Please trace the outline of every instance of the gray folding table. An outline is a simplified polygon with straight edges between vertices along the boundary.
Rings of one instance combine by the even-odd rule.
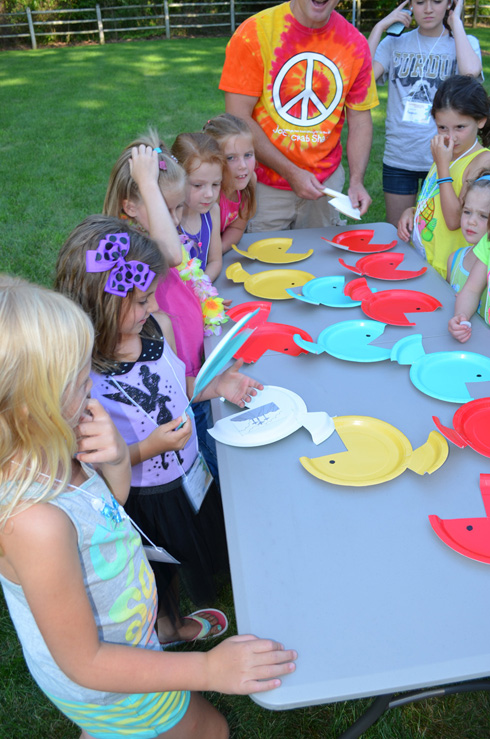
[[[218,456],[238,628],[239,632],[271,637],[298,651],[297,669],[279,689],[253,696],[259,705],[276,710],[386,694],[478,678],[490,674],[490,644],[487,619],[490,611],[490,566],[461,556],[440,541],[430,526],[428,515],[437,513],[442,519],[485,516],[479,485],[479,473],[490,473],[490,461],[469,448],[450,447],[447,462],[433,474],[420,476],[409,470],[389,482],[363,487],[333,485],[309,475],[299,462],[301,456],[316,457],[340,451],[337,433],[318,447],[304,428],[285,439],[259,448],[239,448],[218,443]],[[285,387],[301,395],[310,411],[325,411],[331,416],[360,415],[384,420],[404,432],[415,450],[435,428],[433,414],[449,427],[459,405],[431,398],[414,387],[409,378],[409,368],[388,360],[371,364],[338,360],[327,354],[291,356],[269,351],[245,370],[263,383]],[[395,228],[385,223],[346,227],[245,235],[239,245],[243,251],[257,239],[283,235],[294,238],[290,251],[301,253],[313,247],[314,255],[297,264],[278,266],[250,260],[231,251],[225,256],[223,271],[216,284],[221,295],[238,304],[259,299],[225,277],[226,266],[238,260],[249,274],[279,268],[297,268],[318,276],[343,275],[347,282],[357,277],[339,264],[339,257],[351,265],[364,255],[336,249],[322,240],[345,230],[374,228],[376,242],[386,243],[396,238]],[[402,282],[366,278],[370,288],[419,290],[438,298],[444,307],[415,316],[416,327],[386,329],[387,343],[403,335],[421,333],[425,352],[461,350],[462,346],[447,333],[447,322],[453,313],[454,295],[447,283],[430,267],[424,275]],[[323,328],[336,322],[365,317],[360,308],[331,308],[290,300],[273,300],[269,321],[294,325],[307,331],[315,341]],[[481,318],[473,318],[473,335],[466,349],[490,356],[490,334]],[[405,253],[402,269],[418,269],[425,264],[412,248],[400,241],[393,251]],[[236,407],[217,400],[213,402],[214,420],[238,411]]]

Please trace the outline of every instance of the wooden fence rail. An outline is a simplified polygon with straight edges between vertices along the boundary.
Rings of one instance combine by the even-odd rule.
[[[275,0],[246,0],[246,4],[238,0],[209,0],[205,2],[171,2],[163,0],[163,2],[150,5],[128,5],[100,6],[76,9],[42,10],[32,10],[27,6],[24,12],[0,14],[0,46],[4,47],[29,40],[33,49],[37,49],[37,39],[43,39],[43,43],[54,41],[62,37],[65,42],[70,42],[88,37],[104,45],[106,34],[127,38],[142,34],[163,35],[168,39],[173,35],[187,35],[211,31],[215,35],[230,35],[245,18],[272,4]],[[337,9],[360,30],[369,30],[387,11],[380,8],[376,0],[341,0]],[[490,24],[490,5],[484,5],[477,0],[465,7],[465,27]]]

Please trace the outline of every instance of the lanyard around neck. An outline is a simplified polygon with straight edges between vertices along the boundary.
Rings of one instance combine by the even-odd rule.
[[[444,26],[441,33],[427,54],[425,60],[423,61],[422,68],[420,74],[420,79],[423,79],[426,65],[430,60],[431,56],[435,50],[445,32]],[[417,39],[420,56],[423,59],[423,54],[420,43],[420,33],[421,32],[417,31]],[[429,103],[431,102],[430,97],[426,89],[422,87]],[[414,92],[412,92],[413,97]]]
[[[450,163],[449,168],[449,169],[458,161],[463,158],[467,155],[473,150],[476,145],[478,141],[478,138],[476,138],[475,141],[471,147],[463,153]]]

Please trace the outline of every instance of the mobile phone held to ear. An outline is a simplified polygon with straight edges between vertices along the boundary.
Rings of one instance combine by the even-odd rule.
[[[386,35],[396,36],[400,36],[405,29],[405,25],[402,22],[398,21],[389,26],[386,30]],[[408,9],[403,9],[402,12],[407,13],[411,16],[412,15],[412,11]]]

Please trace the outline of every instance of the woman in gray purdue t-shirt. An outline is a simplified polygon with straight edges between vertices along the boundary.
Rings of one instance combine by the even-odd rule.
[[[376,80],[388,81],[388,98],[386,120],[386,141],[383,159],[383,189],[385,196],[386,220],[396,226],[403,210],[415,205],[418,190],[432,163],[430,140],[437,132],[430,112],[436,88],[447,78],[457,73],[479,77],[482,69],[479,42],[475,37],[466,35],[461,18],[462,0],[452,9],[452,0],[414,0],[410,6],[417,29],[396,36],[390,34],[390,26],[397,22],[402,30],[410,25],[411,21],[407,0],[374,26],[368,40],[373,58],[373,69]],[[389,34],[379,43],[384,31]]]

